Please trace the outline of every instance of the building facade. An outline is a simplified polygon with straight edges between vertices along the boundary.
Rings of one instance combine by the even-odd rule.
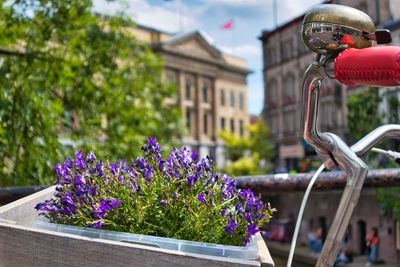
[[[249,72],[245,60],[222,52],[211,44],[203,34],[197,31],[178,35],[170,35],[156,30],[143,27],[139,27],[133,31],[136,37],[150,43],[152,49],[164,59],[164,78],[175,83],[179,89],[177,102],[182,112],[184,125],[186,126],[186,133],[182,140],[184,145],[199,152],[199,157],[211,156],[220,168],[224,163],[223,143],[218,134],[224,130],[228,131],[239,136],[247,136],[246,126],[249,122],[249,116],[247,112],[247,84],[246,79]]]
[[[263,48],[263,56],[264,100],[263,117],[271,129],[272,140],[277,146],[277,157],[275,162],[277,169],[286,170],[296,169],[299,161],[305,157],[314,155],[314,150],[303,141],[301,132],[300,119],[301,86],[303,75],[306,69],[315,59],[316,55],[307,49],[301,38],[301,26],[304,14],[287,23],[282,25],[271,31],[264,31],[260,37]],[[345,138],[347,126],[347,114],[346,103],[347,95],[357,90],[340,85],[333,80],[325,79],[322,83],[320,94],[319,117],[319,128],[324,131],[331,131]],[[348,5],[366,12],[372,19],[378,27],[393,17],[390,9],[394,7],[400,8],[397,4],[393,5],[389,0],[376,1],[372,0],[355,1],[345,0],[333,0],[325,3]]]

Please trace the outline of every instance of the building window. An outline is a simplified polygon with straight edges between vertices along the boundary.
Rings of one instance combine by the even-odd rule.
[[[187,99],[191,99],[191,80],[190,78],[186,78],[185,85],[185,98]]]
[[[266,90],[266,96],[265,100],[266,106],[268,109],[273,109],[277,107],[278,106],[277,95],[278,88],[277,87],[277,82],[274,78],[273,80],[267,82],[265,90]]]
[[[186,109],[185,118],[186,126],[189,131],[190,133],[191,131],[191,111],[188,109]]]
[[[292,74],[288,74],[285,79],[284,86],[285,87],[284,90],[285,97],[284,102],[286,104],[294,104],[295,102],[295,94],[294,96],[295,84],[294,75]]]
[[[288,40],[283,40],[281,44],[281,53],[282,61],[290,60],[294,55],[295,50],[294,52],[293,47],[294,47],[293,43],[293,39],[286,39]]]
[[[230,106],[233,107],[235,106],[235,97],[234,92],[232,89],[230,92]]]
[[[203,101],[204,102],[208,102],[208,88],[206,83],[204,82],[202,87]]]
[[[240,136],[243,136],[244,134],[244,127],[242,119],[241,121],[240,119],[239,124]]]
[[[220,94],[220,102],[221,106],[224,106],[225,104],[225,93],[224,89],[221,89]]]
[[[231,119],[230,122],[230,126],[232,134],[233,133],[235,132],[235,124],[234,119]]]
[[[225,118],[221,117],[220,122],[221,130],[225,130]]]
[[[241,91],[239,94],[239,100],[238,98],[239,106],[240,110],[243,110],[243,94]]]
[[[208,133],[208,116],[209,115],[205,114],[203,116],[203,131],[206,136]]]

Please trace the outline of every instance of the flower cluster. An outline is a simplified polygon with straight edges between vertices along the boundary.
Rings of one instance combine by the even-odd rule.
[[[115,163],[98,161],[92,151],[86,156],[80,151],[76,151],[74,159],[67,159],[64,163],[55,165],[54,170],[57,177],[56,190],[53,198],[37,204],[35,208],[44,216],[52,222],[120,231],[231,245],[247,245],[251,237],[259,231],[259,227],[268,222],[274,210],[269,205],[264,203],[248,189],[238,189],[236,181],[225,175],[218,174],[210,158],[197,159],[198,155],[184,147],[179,150],[175,148],[164,161],[161,155],[161,149],[155,138],[149,137],[146,145],[142,147],[143,157],[133,160],[128,164],[124,159]]]

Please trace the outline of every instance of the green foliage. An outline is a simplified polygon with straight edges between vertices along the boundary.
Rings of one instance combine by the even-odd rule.
[[[240,137],[226,131],[219,134],[224,141],[225,149],[225,157],[232,163],[224,167],[224,169],[230,175],[248,175],[265,174],[271,167],[269,161],[274,155],[273,144],[268,140],[269,134],[269,128],[262,119],[259,119],[256,124],[247,126],[249,133],[249,137]]]
[[[165,106],[164,100],[175,95],[177,90],[172,86],[161,84],[162,61],[152,53],[146,45],[136,40],[126,28],[134,27],[133,22],[121,15],[104,19],[91,13],[92,2],[88,0],[75,0],[65,1],[51,0],[43,1],[17,0],[0,2],[0,23],[2,30],[0,37],[0,47],[19,52],[15,55],[1,55],[0,80],[0,186],[30,185],[51,183],[48,177],[55,162],[71,151],[59,144],[59,137],[73,139],[81,148],[94,150],[98,155],[116,159],[137,153],[137,149],[149,135],[156,136],[161,143],[173,143],[175,137],[180,133],[178,125],[180,116],[178,107]]]
[[[357,93],[349,96],[347,104],[348,110],[348,129],[349,137],[353,140],[358,140],[377,127],[382,123],[382,117],[378,111],[378,107],[381,100],[378,89],[376,88],[368,88],[365,92]]]
[[[388,98],[389,109],[392,111],[387,114],[379,114],[378,107],[381,100],[377,88],[369,88],[366,92],[354,94],[348,98],[348,108],[349,112],[348,116],[349,134],[354,141],[358,140],[374,129],[382,124],[384,116],[388,121],[388,123],[398,123],[397,119],[398,117],[399,104],[396,97],[390,95]],[[400,219],[400,188],[387,188],[383,189],[378,189],[378,198],[380,202],[384,204],[385,208],[394,210],[398,219]],[[371,168],[386,168],[395,166],[393,162],[390,162],[385,166],[377,162],[376,155],[369,153],[365,159]],[[391,144],[383,144],[387,146]]]
[[[393,210],[395,213],[397,219],[400,220],[400,187],[396,187],[394,188],[382,188],[378,189],[378,198],[381,203],[384,204],[384,208],[388,210]]]

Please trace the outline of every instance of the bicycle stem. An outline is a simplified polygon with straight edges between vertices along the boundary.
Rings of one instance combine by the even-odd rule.
[[[338,253],[348,225],[360,195],[363,184],[368,172],[368,168],[364,163],[339,136],[331,133],[320,133],[317,127],[318,119],[318,104],[320,84],[323,79],[332,76],[329,72],[331,68],[331,61],[329,57],[312,63],[304,75],[302,94],[302,111],[301,122],[303,127],[304,138],[317,152],[328,169],[337,166],[344,170],[348,175],[348,180],[337,211],[322,250],[316,266],[320,267],[325,266],[333,266]]]

